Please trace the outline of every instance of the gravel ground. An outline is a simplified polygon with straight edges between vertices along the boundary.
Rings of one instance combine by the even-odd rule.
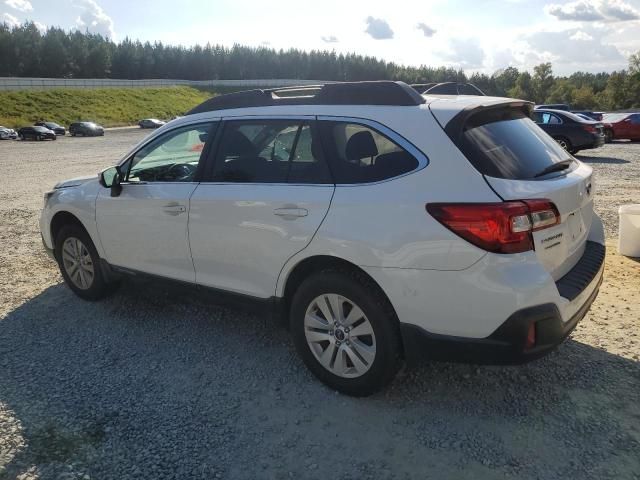
[[[615,253],[616,208],[619,203],[640,202],[640,144],[613,144],[579,158],[592,164],[598,176],[597,209],[605,218],[610,239],[605,283],[590,313],[566,343],[543,360],[519,367],[494,367],[433,363],[403,372],[388,390],[367,399],[354,399],[331,392],[311,377],[297,357],[286,332],[253,315],[215,306],[211,298],[162,284],[127,281],[114,297],[99,303],[82,302],[64,287],[54,265],[42,251],[37,223],[43,193],[58,180],[94,172],[112,163],[145,133],[135,130],[108,131],[105,138],[63,138],[54,143],[0,142],[0,394],[0,479],[257,478],[409,479],[414,478],[496,479],[640,479],[640,327],[640,263]]]

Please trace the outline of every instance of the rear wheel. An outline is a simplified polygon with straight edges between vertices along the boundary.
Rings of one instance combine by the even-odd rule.
[[[571,153],[573,150],[573,148],[570,141],[564,137],[554,137],[554,140],[566,151]]]
[[[91,239],[84,229],[76,225],[69,225],[62,228],[56,237],[55,252],[61,273],[66,283],[73,292],[80,297],[87,300],[98,300],[108,295],[113,291],[115,284],[108,282],[102,267],[99,256]]]
[[[356,272],[336,270],[327,270],[307,278],[299,287],[292,299],[290,317],[292,335],[297,349],[304,362],[314,375],[330,387],[348,395],[359,396],[369,395],[383,388],[393,379],[401,364],[401,343],[397,319],[391,306],[378,287],[367,277]]]

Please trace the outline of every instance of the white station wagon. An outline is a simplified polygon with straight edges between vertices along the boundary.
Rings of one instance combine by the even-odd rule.
[[[516,363],[538,358],[560,344],[587,312],[602,282],[605,252],[602,222],[593,210],[594,182],[591,169],[563,150],[530,119],[532,104],[518,100],[480,96],[422,96],[402,82],[333,83],[319,86],[249,91],[214,97],[146,138],[114,166],[93,177],[64,181],[47,193],[40,223],[44,245],[56,259],[66,283],[80,297],[94,301],[113,291],[122,274],[147,274],[212,289],[212,295],[260,304],[286,317],[295,345],[308,368],[330,387],[352,395],[370,395],[390,382],[403,361],[420,357],[488,363]]]

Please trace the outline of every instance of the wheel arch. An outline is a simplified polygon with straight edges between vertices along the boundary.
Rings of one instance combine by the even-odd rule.
[[[50,227],[51,240],[54,251],[56,246],[55,244],[57,236],[62,228],[67,225],[76,225],[83,229],[92,240],[95,246],[95,241],[92,237],[89,231],[78,217],[69,211],[61,210],[56,213],[52,218],[50,223]]]
[[[284,310],[288,315],[291,300],[296,291],[298,286],[307,278],[315,273],[325,270],[331,269],[342,270],[348,272],[354,272],[363,277],[378,289],[378,293],[382,296],[395,315],[396,313],[391,302],[386,293],[377,281],[363,269],[355,264],[349,261],[339,257],[328,255],[314,255],[301,260],[285,273],[279,286],[279,295],[282,299]]]

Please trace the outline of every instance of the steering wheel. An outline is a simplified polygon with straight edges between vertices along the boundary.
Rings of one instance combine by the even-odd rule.
[[[164,175],[166,177],[174,180],[183,181],[191,178],[195,171],[196,167],[192,165],[184,163],[179,164],[175,164],[170,167],[167,170]]]

